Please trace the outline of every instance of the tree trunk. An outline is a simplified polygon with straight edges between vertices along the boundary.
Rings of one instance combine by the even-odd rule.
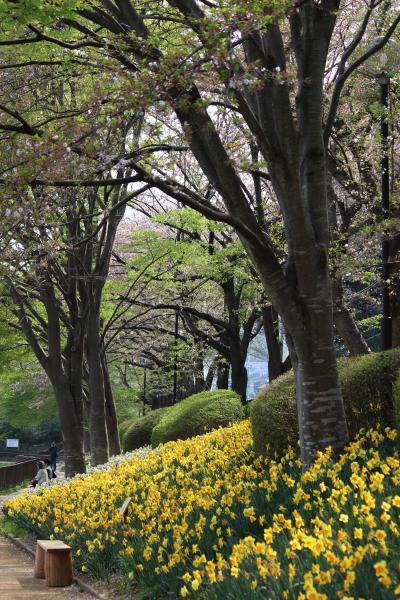
[[[86,470],[84,455],[83,440],[84,436],[83,431],[83,419],[78,417],[80,411],[77,413],[75,400],[70,390],[69,383],[66,377],[59,375],[56,380],[52,381],[58,406],[59,416],[63,438],[65,461],[65,471],[66,477],[71,477],[78,473],[84,473]]]
[[[336,365],[335,354],[328,348],[320,347],[298,356],[298,365],[295,371],[296,381],[296,395],[298,412],[302,462],[305,469],[313,463],[315,452],[331,445],[336,454],[342,451],[348,437],[347,426],[343,409],[341,392]]]
[[[89,382],[89,397],[90,407],[89,428],[91,444],[92,465],[97,465],[106,463],[108,459],[108,443],[106,422],[105,393],[103,373],[101,359],[99,312],[95,307],[91,307],[87,322],[86,341],[86,354],[89,374],[88,378]]]
[[[198,393],[204,390],[205,388],[204,365],[203,356],[200,354],[195,361],[194,368],[194,374],[195,392]]]
[[[215,357],[209,367],[208,370],[205,380],[204,387],[205,390],[211,390],[213,382],[217,368],[217,357]]]
[[[262,307],[262,314],[264,329],[268,352],[268,378],[269,382],[281,375],[283,373],[282,352],[282,344],[279,339],[279,326],[278,315],[272,306]]]
[[[400,347],[400,270],[399,266],[400,254],[400,236],[396,236],[392,243],[391,259],[392,263],[391,268],[391,282],[392,300],[391,304],[392,314],[392,348]]]
[[[247,370],[241,359],[241,356],[238,356],[232,359],[232,368],[231,372],[232,380],[232,389],[239,395],[241,400],[244,405],[247,401],[247,389],[248,377]]]
[[[400,312],[394,312],[392,316],[392,348],[396,348],[400,347]]]
[[[370,352],[370,349],[359,329],[350,312],[345,305],[343,297],[343,289],[341,281],[334,278],[332,282],[333,289],[334,323],[338,332],[342,339],[351,356],[366,354]]]
[[[229,387],[229,373],[230,367],[225,360],[226,359],[222,359],[222,362],[219,363],[217,369],[217,388],[220,389],[228,389]]]
[[[304,469],[312,464],[316,451],[331,446],[336,454],[340,453],[348,441],[348,432],[338,374],[335,349],[333,343],[333,320],[329,281],[322,277],[324,284],[304,305],[303,319],[298,329],[293,335],[293,341],[297,360],[291,362],[295,365],[296,393],[302,461]]]
[[[106,422],[110,457],[121,453],[121,449],[118,425],[117,415],[110,378],[108,368],[106,357],[103,354],[101,359],[103,372],[105,396],[106,412]]]
[[[248,377],[247,370],[245,366],[245,360],[243,357],[241,349],[240,339],[236,335],[234,340],[230,335],[230,348],[231,370],[231,387],[240,397],[243,404],[246,404],[247,398],[247,387]]]

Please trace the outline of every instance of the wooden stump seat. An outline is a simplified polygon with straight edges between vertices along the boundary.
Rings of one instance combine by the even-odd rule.
[[[47,586],[52,587],[65,587],[73,584],[72,559],[72,552],[71,547],[58,540],[37,540],[35,563],[35,569],[34,573],[36,578],[45,578]]]

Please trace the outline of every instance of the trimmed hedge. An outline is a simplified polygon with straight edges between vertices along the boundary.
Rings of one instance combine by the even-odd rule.
[[[213,390],[198,393],[187,398],[170,408],[153,430],[151,441],[153,447],[165,442],[181,439],[186,439],[206,432],[221,426],[227,426],[232,422],[242,420],[244,416],[244,409],[239,397],[235,392],[228,390]]]
[[[172,407],[164,407],[162,408],[151,411],[142,417],[132,420],[130,424],[122,438],[122,446],[124,451],[131,451],[151,443],[151,436],[153,429],[159,422],[162,418]]]
[[[394,421],[389,418],[395,408],[398,425],[400,421],[400,348],[384,352],[373,353],[352,358],[342,358],[338,360],[339,375],[342,389],[347,421],[351,439],[362,428],[373,428],[379,424],[392,426]],[[251,404],[250,417],[255,451],[261,454],[265,451],[266,445],[270,445],[273,450],[279,453],[283,451],[290,445],[296,445],[298,441],[298,431],[294,376],[293,370],[276,379],[259,393]]]
[[[127,419],[123,421],[119,424],[119,430],[120,438],[122,441],[124,437],[126,433],[126,432],[129,428],[139,417],[135,416],[137,417],[132,417]]]

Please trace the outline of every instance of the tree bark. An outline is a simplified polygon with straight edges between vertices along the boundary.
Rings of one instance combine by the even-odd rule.
[[[204,365],[203,355],[199,354],[197,358],[195,359],[194,364],[194,383],[195,393],[199,393],[205,389]]]
[[[342,339],[351,356],[366,354],[370,352],[370,349],[358,327],[349,310],[345,305],[343,297],[343,288],[341,282],[336,278],[332,280],[334,309],[334,323],[338,332]]]
[[[217,371],[217,388],[220,389],[228,389],[229,387],[229,372],[230,368],[229,364],[226,363],[225,359],[220,359],[223,361],[218,364]]]
[[[392,281],[392,285],[393,293],[391,306],[392,310],[392,347],[395,348],[400,347],[400,276],[398,271],[397,271]]]
[[[397,312],[393,312],[392,319],[392,344],[393,348],[396,348],[400,347],[400,311],[395,311]]]
[[[396,235],[391,242],[390,256],[391,266],[390,272],[391,286],[392,331],[392,348],[400,347],[400,262],[399,264],[400,256],[400,235]]]
[[[214,358],[208,369],[208,371],[205,379],[204,388],[205,390],[209,390],[211,389],[217,368],[217,358],[218,357]]]
[[[279,339],[279,326],[278,315],[271,305],[262,308],[262,314],[264,329],[268,352],[268,378],[269,382],[281,375],[284,371],[284,367],[282,361],[282,344]]]
[[[296,380],[296,392],[302,464],[306,468],[312,464],[316,451],[331,446],[336,454],[340,453],[348,440],[348,433],[333,341],[333,314],[328,272],[326,265],[320,274],[320,285],[312,296],[304,303],[303,318],[298,329],[292,336],[297,359],[293,361]]]
[[[231,352],[231,384],[232,390],[238,394],[243,404],[246,404],[247,398],[247,389],[248,377],[247,370],[244,363],[240,345],[240,339],[235,341],[231,340],[230,348]]]
[[[82,376],[83,336],[78,322],[70,323],[71,327],[63,355],[61,344],[60,317],[60,308],[56,298],[53,284],[45,273],[41,273],[41,281],[36,284],[47,316],[47,321],[42,323],[43,331],[41,337],[36,334],[24,304],[24,300],[15,286],[8,280],[11,295],[16,305],[16,312],[22,331],[38,361],[48,376],[53,388],[58,408],[61,429],[64,441],[65,469],[67,477],[86,471],[83,448],[82,387]],[[42,338],[47,340],[47,355],[41,345]]]
[[[106,463],[109,457],[106,421],[105,396],[105,391],[102,364],[101,363],[101,350],[99,314],[98,307],[91,306],[88,318],[86,336],[86,353],[88,368],[90,414],[89,417],[89,428],[91,444],[92,462],[93,466]]]
[[[79,409],[77,412],[76,400],[73,396],[70,390],[69,381],[61,374],[57,374],[52,381],[57,402],[60,422],[63,438],[65,462],[65,471],[66,477],[71,477],[78,473],[84,473],[86,469],[83,442],[84,438],[83,425],[83,419],[79,417]]]
[[[117,417],[116,408],[109,373],[107,361],[103,352],[101,359],[103,372],[106,410],[106,421],[109,451],[110,456],[121,454],[121,449]]]

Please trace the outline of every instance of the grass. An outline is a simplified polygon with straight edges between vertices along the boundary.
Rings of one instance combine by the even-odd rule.
[[[0,490],[0,496],[3,496],[8,495],[21,490],[28,487],[30,483],[31,482],[27,479],[22,482],[21,483],[2,490]]]
[[[27,529],[24,528],[20,525],[6,516],[0,514],[0,537],[11,536],[19,538],[24,538],[30,535]]]

